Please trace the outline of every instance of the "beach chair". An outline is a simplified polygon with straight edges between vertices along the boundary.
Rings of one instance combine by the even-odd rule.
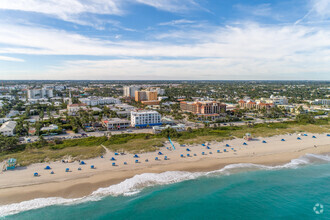
[[[139,160],[135,160],[135,163],[139,163]]]
[[[83,170],[79,167],[78,170],[79,171]]]
[[[116,166],[115,161],[114,163],[113,161],[112,166]]]
[[[113,161],[117,160],[113,157],[109,160]]]
[[[34,174],[34,177],[38,177],[39,175],[36,171]]]
[[[147,160],[146,158],[145,162],[149,162],[148,158]]]
[[[212,152],[209,152],[209,154],[212,154]]]
[[[138,158],[140,157],[136,154],[135,153],[134,158]]]
[[[127,165],[127,162],[124,162],[124,165]]]
[[[95,169],[95,166],[93,165],[91,165],[91,169]]]
[[[166,156],[165,155],[164,160],[168,160],[168,157]]]
[[[69,172],[70,170],[71,169],[67,168],[66,167],[65,172]]]
[[[217,150],[217,153],[220,153],[220,150]]]

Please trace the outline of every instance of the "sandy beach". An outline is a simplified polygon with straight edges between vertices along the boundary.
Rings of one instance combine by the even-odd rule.
[[[139,158],[134,158],[132,154],[118,155],[108,151],[102,158],[97,158],[85,160],[86,165],[80,165],[78,161],[71,163],[63,163],[60,161],[48,163],[36,164],[10,171],[0,173],[0,205],[7,204],[39,198],[55,197],[72,198],[76,198],[88,195],[99,188],[109,186],[120,182],[135,175],[145,173],[159,173],[167,171],[188,171],[192,172],[217,170],[229,164],[248,163],[271,165],[276,165],[285,163],[309,153],[316,154],[330,153],[330,138],[325,134],[310,134],[307,136],[300,136],[302,140],[297,140],[298,134],[276,136],[265,138],[257,138],[251,141],[246,141],[242,139],[235,139],[222,142],[212,142],[205,146],[198,144],[183,147],[174,142],[176,148],[174,151],[168,142],[161,150],[162,155],[158,155],[158,151],[149,153],[139,154]],[[34,178],[34,172],[38,172],[39,176]],[[45,166],[50,166],[51,170],[45,170]],[[70,172],[65,172],[66,168],[70,168]],[[91,169],[91,165],[95,165],[95,169]],[[116,160],[114,161],[110,160],[113,156]],[[245,141],[248,145],[242,145]],[[160,160],[154,160],[156,156]],[[166,155],[168,160],[163,159]],[[267,143],[262,143],[264,139]],[[186,151],[188,147],[191,151]],[[112,166],[113,162],[117,166]],[[54,174],[49,174],[52,170]],[[317,138],[311,138],[313,135]],[[127,161],[127,165],[123,164]]]

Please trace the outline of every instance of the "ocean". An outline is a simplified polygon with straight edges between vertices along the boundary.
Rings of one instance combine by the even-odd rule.
[[[206,219],[321,219],[330,219],[330,156],[309,154],[280,166],[268,166],[249,164],[239,164],[229,165],[222,169],[210,172],[167,172],[159,174],[146,174],[138,175],[119,184],[97,190],[92,195],[78,199],[48,198],[38,199],[0,207],[0,219],[75,219]]]

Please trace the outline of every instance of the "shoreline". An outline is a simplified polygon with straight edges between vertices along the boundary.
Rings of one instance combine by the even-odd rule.
[[[25,169],[14,171],[6,172],[0,175],[0,205],[3,205],[25,201],[37,198],[59,197],[66,198],[78,198],[90,195],[95,190],[119,183],[138,174],[147,173],[160,173],[168,171],[204,172],[218,170],[230,164],[249,163],[272,166],[284,164],[309,153],[316,154],[323,154],[330,153],[330,138],[323,134],[317,134],[317,139],[312,139],[311,135],[301,138],[305,141],[298,141],[296,134],[291,135],[284,135],[262,138],[268,141],[266,145],[260,141],[249,141],[247,146],[241,146],[244,140],[240,139],[236,139],[225,141],[220,143],[214,142],[209,145],[211,149],[206,149],[200,145],[190,146],[191,152],[186,152],[186,147],[177,147],[178,149],[174,151],[166,151],[162,148],[162,152],[169,157],[169,160],[163,160],[163,156],[158,156],[162,161],[154,161],[154,157],[158,155],[156,152],[141,154],[139,159],[142,163],[134,165],[132,155],[119,156],[115,162],[120,166],[112,168],[110,159],[114,154],[109,152],[102,158],[97,158],[86,160],[87,166],[93,163],[96,167],[95,171],[84,166],[83,172],[76,171],[76,167],[82,167],[78,163],[64,164],[57,162],[30,165]],[[45,171],[40,169],[49,164],[55,170],[55,174],[51,175]],[[231,146],[235,146],[235,150],[224,154],[223,149],[229,149],[222,145],[229,143]],[[37,170],[41,173],[41,177],[32,177],[33,170]],[[181,158],[180,155],[189,153],[198,155],[196,156]],[[65,166],[72,168],[72,173],[64,173]],[[124,166],[122,161],[126,161],[130,164]],[[148,158],[150,162],[144,162],[144,158]],[[219,148],[222,153],[215,153]],[[285,142],[280,141],[281,138],[285,138]],[[16,181],[16,185],[12,185],[13,181]],[[202,156],[202,151],[207,154]]]

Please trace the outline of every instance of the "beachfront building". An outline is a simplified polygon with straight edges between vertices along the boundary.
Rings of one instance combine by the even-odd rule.
[[[0,128],[0,134],[6,136],[12,136],[14,135],[14,131],[17,123],[15,122],[17,121],[8,121],[4,123]]]
[[[128,97],[135,98],[135,92],[140,90],[140,87],[136,86],[124,86],[123,89],[123,95],[124,97]]]
[[[82,103],[84,103],[89,106],[103,105],[108,104],[120,104],[121,102],[120,100],[112,97],[100,97],[90,96],[92,97],[84,98],[79,98],[79,101]]]
[[[53,90],[51,89],[47,89],[44,88],[40,89],[30,89],[27,91],[27,95],[28,99],[37,99],[48,98],[52,98],[53,96]]]
[[[213,115],[217,114],[218,115],[226,112],[226,104],[221,103],[216,101],[197,101],[193,102],[181,101],[180,103],[180,107],[183,112],[190,112],[194,114],[207,116],[208,115]]]
[[[117,118],[108,118],[110,119],[106,119],[102,120],[102,125],[108,129],[106,130],[112,130],[117,129],[117,130],[126,128],[130,127],[130,123],[131,124],[129,120]]]
[[[240,108],[245,109],[254,109],[258,110],[263,109],[269,109],[273,107],[274,107],[274,104],[272,103],[270,103],[256,102],[252,100],[244,101],[246,100],[240,100],[238,103]]]
[[[161,125],[161,115],[156,111],[132,111],[131,114],[131,126],[134,127],[141,127],[156,126]]]
[[[255,101],[258,103],[260,103],[273,104],[274,106],[281,105],[288,105],[288,101],[287,97],[283,96],[276,96],[272,95],[268,98],[261,98]]]

